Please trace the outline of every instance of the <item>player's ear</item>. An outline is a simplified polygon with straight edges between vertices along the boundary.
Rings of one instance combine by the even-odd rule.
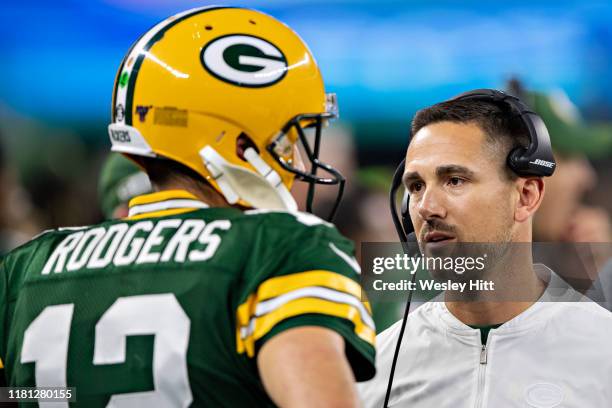
[[[524,222],[527,220],[536,212],[540,205],[544,196],[544,180],[540,177],[530,177],[526,178],[520,177],[515,181],[515,186],[518,193],[518,199],[516,202],[514,219],[518,222]]]

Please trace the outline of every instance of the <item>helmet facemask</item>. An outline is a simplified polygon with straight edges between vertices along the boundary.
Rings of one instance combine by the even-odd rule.
[[[285,170],[295,175],[296,179],[309,184],[306,202],[306,211],[313,213],[316,184],[338,186],[335,200],[329,215],[325,218],[330,221],[334,218],[342,198],[345,184],[345,179],[339,171],[330,165],[322,162],[319,159],[321,144],[322,129],[332,120],[338,117],[336,99],[334,94],[328,94],[328,108],[326,112],[315,114],[300,114],[290,120],[266,147],[267,150],[279,165]],[[296,167],[289,161],[285,159],[293,145],[290,141],[288,136],[293,129],[297,135],[297,140],[301,145],[305,158],[310,165],[310,169],[303,170]],[[306,134],[306,129],[314,129],[314,139],[311,144]],[[322,177],[317,174],[319,169],[326,173],[328,177]]]

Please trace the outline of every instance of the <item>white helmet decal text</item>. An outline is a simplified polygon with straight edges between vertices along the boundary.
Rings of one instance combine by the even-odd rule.
[[[260,38],[248,35],[239,34],[219,37],[208,43],[201,52],[201,61],[206,70],[216,78],[235,85],[249,87],[263,87],[271,85],[281,80],[286,74],[288,65],[285,57],[279,49],[269,42]]]

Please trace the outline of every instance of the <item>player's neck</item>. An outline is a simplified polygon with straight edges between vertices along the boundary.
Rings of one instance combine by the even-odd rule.
[[[173,178],[161,184],[156,184],[153,186],[155,192],[159,192],[173,190],[184,190],[194,195],[199,200],[207,204],[211,207],[232,207],[219,193],[206,183],[201,181],[189,178]]]

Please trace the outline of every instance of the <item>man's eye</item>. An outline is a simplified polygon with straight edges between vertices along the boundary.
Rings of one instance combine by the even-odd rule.
[[[450,177],[448,181],[448,183],[452,186],[459,186],[463,184],[466,181],[458,177]]]
[[[415,193],[421,191],[423,184],[422,182],[412,182],[408,187],[409,193]]]

